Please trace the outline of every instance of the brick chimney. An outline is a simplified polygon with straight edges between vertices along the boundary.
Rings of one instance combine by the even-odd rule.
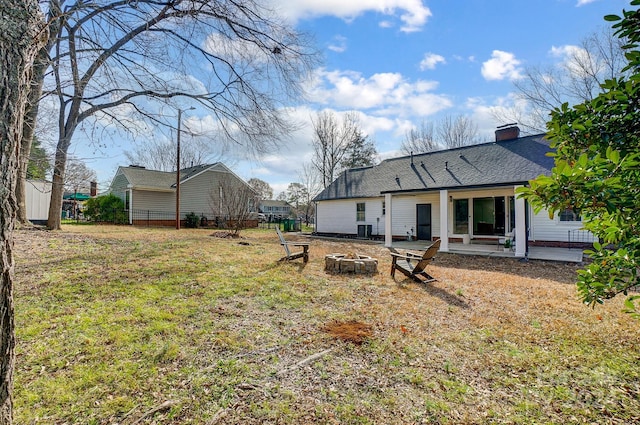
[[[516,123],[513,123],[499,126],[495,132],[495,137],[496,142],[505,140],[509,140],[519,138],[520,130]]]
[[[95,197],[97,194],[97,182],[90,182],[90,195],[91,197]]]

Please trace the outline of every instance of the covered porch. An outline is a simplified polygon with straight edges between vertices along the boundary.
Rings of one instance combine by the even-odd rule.
[[[472,189],[425,191],[429,197],[398,192],[385,194],[385,247],[395,246],[394,235],[397,241],[398,227],[395,216],[402,216],[402,223],[407,223],[407,211],[411,209],[411,204],[415,203],[415,216],[408,218],[415,223],[407,237],[425,241],[441,238],[441,252],[502,252],[504,256],[526,257],[527,253],[527,207],[524,199],[517,197],[516,192],[521,185],[504,185]],[[500,244],[508,240],[512,243],[511,250],[504,252]],[[486,243],[489,249],[481,249],[482,243]],[[415,196],[415,201],[411,200],[411,196]]]

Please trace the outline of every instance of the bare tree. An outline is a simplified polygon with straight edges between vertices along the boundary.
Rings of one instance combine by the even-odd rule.
[[[460,115],[455,117],[450,116],[446,116],[435,124],[428,122],[422,121],[418,128],[412,129],[405,134],[405,138],[401,145],[401,151],[406,154],[431,152],[440,149],[449,149],[479,143],[480,141],[478,130],[478,126],[472,118]]]
[[[316,118],[312,120],[314,131],[312,143],[314,148],[314,157],[312,162],[322,179],[322,184],[325,189],[334,179],[341,168],[341,163],[347,154],[350,144],[363,134],[360,129],[358,115],[354,112],[345,113],[341,121],[333,112],[325,111],[317,114]]]
[[[45,84],[43,94],[56,103],[58,127],[53,176],[53,186],[48,224],[52,228],[59,228],[63,184],[68,150],[78,129],[88,130],[96,140],[116,128],[135,136],[151,125],[174,126],[175,117],[163,113],[160,104],[172,103],[175,109],[187,102],[211,114],[217,140],[221,143],[235,143],[254,153],[269,151],[292,126],[285,116],[284,100],[300,96],[302,82],[317,57],[311,50],[307,39],[295,31],[258,0],[240,0],[232,2],[217,0],[143,0],[131,1],[109,0],[85,1],[49,0],[46,5],[50,27],[56,29],[55,42],[47,46],[47,73],[42,76]],[[198,80],[192,70],[208,68],[205,78]]]
[[[412,153],[424,153],[433,151],[439,149],[438,143],[436,141],[434,135],[434,126],[432,122],[427,122],[423,120],[418,128],[413,128],[405,133],[405,138],[401,145],[402,152],[408,155]]]
[[[82,192],[88,192],[90,189],[90,183],[97,181],[97,176],[95,171],[87,167],[85,163],[78,159],[70,158],[67,165],[67,171],[65,174],[65,180],[64,185],[66,191],[77,193]]]
[[[443,146],[448,149],[455,148],[477,143],[479,142],[478,135],[478,125],[469,117],[460,115],[454,118],[449,115],[441,120],[437,128],[438,139]]]
[[[315,214],[315,209],[313,199],[322,191],[322,186],[320,183],[320,177],[313,164],[307,162],[303,164],[301,169],[298,173],[298,177],[301,183],[305,186],[306,190],[304,204],[305,223],[308,225],[310,221],[311,216]]]
[[[44,30],[48,33],[45,42],[38,45],[38,49],[30,75],[29,83],[29,89],[27,92],[27,104],[24,115],[22,134],[20,142],[20,151],[21,159],[18,164],[18,179],[15,190],[17,206],[17,221],[24,224],[28,223],[25,200],[26,192],[25,184],[27,176],[28,160],[31,155],[31,146],[36,133],[36,120],[37,120],[45,75],[49,62],[49,53],[55,42],[61,20],[48,22]],[[55,2],[49,5],[49,14],[61,16],[58,5]]]
[[[140,165],[153,170],[166,171],[173,171],[176,169],[177,157],[177,140],[165,140],[149,139],[140,145],[136,146],[134,150],[124,152],[127,159],[131,164]],[[197,165],[213,162],[214,153],[212,151],[212,146],[206,141],[199,138],[194,138],[187,143],[181,143],[180,161],[182,169]]]
[[[213,214],[218,224],[222,227],[232,228],[237,236],[242,229],[246,227],[246,223],[250,218],[252,213],[256,212],[258,206],[260,201],[259,196],[253,189],[244,182],[233,175],[227,174],[219,180],[219,185],[211,190],[209,194],[209,203]]]
[[[287,202],[293,206],[297,210],[307,197],[308,190],[304,185],[298,182],[293,182],[288,185],[286,192]]]
[[[250,178],[247,182],[259,196],[260,200],[271,200],[273,197],[273,188],[266,182],[260,179],[256,178]]]
[[[561,49],[556,49],[556,53],[564,60],[558,64],[542,66],[533,66],[526,68],[521,79],[514,81],[519,105],[507,110],[494,109],[494,117],[501,122],[517,122],[524,131],[530,133],[540,133],[545,131],[550,112],[564,103],[576,104],[591,100],[602,91],[601,85],[608,79],[615,78],[624,75],[622,70],[626,63],[622,47],[626,41],[613,35],[611,27],[595,32],[583,39],[579,46],[566,46]]]
[[[47,41],[37,0],[17,0],[12,2],[4,1],[0,2],[0,82],[0,109],[2,116],[0,127],[0,352],[0,425],[10,425],[13,420],[13,379],[15,360],[15,329],[13,295],[14,263],[13,250],[17,208],[15,194],[18,176],[18,162],[27,160],[19,156],[21,139],[24,128],[24,117],[28,101],[29,83],[37,51]]]

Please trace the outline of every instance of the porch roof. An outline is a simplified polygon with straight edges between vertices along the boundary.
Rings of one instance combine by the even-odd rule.
[[[542,174],[549,175],[554,162],[547,154],[552,151],[544,135],[535,135],[503,141],[487,143],[384,160],[376,166],[351,169],[345,171],[313,200],[319,201],[339,199],[377,197],[387,193],[403,193],[446,189],[453,190],[470,188],[524,184]]]

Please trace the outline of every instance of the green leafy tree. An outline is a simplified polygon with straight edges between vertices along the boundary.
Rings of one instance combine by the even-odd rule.
[[[549,137],[555,150],[555,165],[550,176],[542,176],[531,182],[530,187],[522,190],[537,212],[546,207],[552,214],[570,208],[582,215],[585,228],[593,233],[599,240],[587,254],[593,259],[586,267],[578,272],[578,291],[583,301],[592,306],[621,294],[629,295],[630,289],[638,284],[638,272],[640,268],[640,139],[640,51],[637,46],[640,41],[640,10],[623,11],[623,16],[609,15],[604,18],[608,21],[617,22],[613,26],[618,37],[627,39],[625,47],[629,76],[607,80],[602,86],[603,92],[593,99],[571,107],[565,104],[553,111],[551,121],[547,124]],[[640,296],[636,294],[626,298],[625,310],[640,319],[639,304]],[[640,6],[640,0],[633,0],[631,6]]]
[[[339,165],[346,169],[351,168],[371,166],[375,164],[378,153],[377,152],[374,142],[370,140],[368,136],[363,134],[358,130],[356,133],[354,138],[347,147],[345,156]]]
[[[37,137],[34,137],[32,144],[27,167],[27,179],[37,179],[41,180],[46,178],[52,168],[47,152],[41,144]]]

